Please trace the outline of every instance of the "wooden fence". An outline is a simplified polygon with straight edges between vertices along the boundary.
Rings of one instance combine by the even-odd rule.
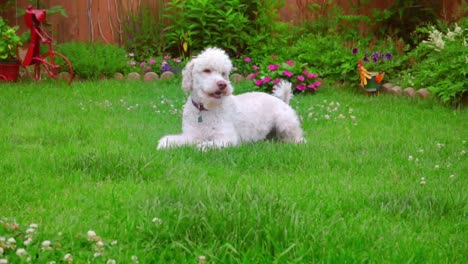
[[[66,11],[69,17],[64,17],[58,14],[52,15],[48,17],[48,21],[51,25],[55,40],[61,43],[73,40],[80,41],[101,41],[107,43],[113,43],[121,45],[124,40],[123,30],[130,16],[137,14],[144,7],[148,8],[152,13],[155,19],[162,19],[162,13],[164,9],[164,4],[171,0],[44,0],[38,1],[16,0],[0,0],[0,11],[2,16],[6,17],[10,24],[20,25],[21,31],[26,30],[22,17],[15,17],[16,10],[25,8],[31,3],[40,2],[39,8],[48,8],[55,5],[61,5]],[[337,5],[343,9],[345,13],[353,13],[352,8],[360,5],[362,1],[358,0],[337,0],[333,1],[333,5],[328,5],[329,0],[285,0],[286,4],[280,11],[280,16],[283,21],[294,22],[313,21],[319,16],[324,16],[332,6]],[[432,0],[440,5],[442,10],[436,10],[442,18],[448,18],[458,11],[464,0]],[[365,9],[361,10],[359,14],[369,14],[372,8],[377,8],[384,9],[390,6],[395,0],[382,0],[378,1],[373,1],[365,5]],[[319,8],[319,12],[310,12],[306,6],[316,4]],[[6,9],[4,8],[6,2],[13,3],[13,5]]]

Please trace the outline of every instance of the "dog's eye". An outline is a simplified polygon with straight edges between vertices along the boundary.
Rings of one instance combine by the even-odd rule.
[[[226,76],[228,74],[226,72],[222,72],[222,76]]]
[[[209,69],[204,69],[203,72],[206,73],[211,73],[211,70]]]

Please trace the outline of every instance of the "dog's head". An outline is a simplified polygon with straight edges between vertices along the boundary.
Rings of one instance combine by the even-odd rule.
[[[230,82],[229,77],[232,67],[232,63],[225,51],[217,48],[209,48],[205,50],[198,56],[190,61],[182,71],[182,87],[185,91],[189,91],[197,99],[208,109],[214,108],[221,104],[224,97],[232,94],[233,88]]]

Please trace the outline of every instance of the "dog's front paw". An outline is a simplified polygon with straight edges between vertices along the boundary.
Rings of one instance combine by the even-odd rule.
[[[161,138],[158,143],[157,148],[157,150],[162,150],[170,148],[171,146],[169,138],[166,136],[162,138]]]
[[[206,141],[199,143],[197,146],[198,149],[202,151],[207,151],[213,149],[219,149],[232,145],[226,142],[218,141]]]

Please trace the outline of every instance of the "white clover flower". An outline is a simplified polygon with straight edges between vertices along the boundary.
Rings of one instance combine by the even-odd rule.
[[[450,175],[451,180],[452,179],[456,177],[453,173],[452,175]]]
[[[440,148],[446,147],[445,146],[445,145],[441,143],[437,143],[437,147]]]
[[[44,247],[49,247],[51,245],[51,241],[47,240],[44,241],[40,244]]]
[[[49,261],[48,264],[56,264],[56,262],[54,261]]]
[[[28,238],[23,242],[24,246],[28,246],[33,242],[32,238],[28,237],[30,238]]]
[[[436,169],[440,169],[440,165],[437,164],[433,167]]]
[[[3,236],[0,237],[0,242],[3,243],[6,241],[6,238]]]
[[[73,256],[69,253],[67,253],[63,258],[64,261],[69,263],[73,263]]]
[[[97,247],[104,247],[104,242],[100,241],[99,240],[96,244]]]
[[[408,158],[409,161],[413,161],[414,159],[414,157],[410,155]]]
[[[0,259],[0,264],[8,264],[8,260],[4,258]]]
[[[355,121],[356,120],[356,116],[351,115],[350,117],[352,121]]]
[[[106,264],[116,264],[116,261],[114,259],[111,259],[107,260]]]
[[[17,255],[20,257],[26,256],[28,254],[26,250],[23,248],[18,248],[16,252],[16,256]]]
[[[162,222],[163,221],[159,218],[156,217],[152,219],[152,222],[157,224],[161,224]]]
[[[206,257],[204,256],[199,256],[198,260],[199,258],[199,264],[205,264],[206,262]]]
[[[425,185],[426,184],[426,180],[423,176],[420,181],[421,186],[422,185]]]
[[[110,243],[113,247],[114,246],[118,244],[118,242],[119,241],[115,240]]]
[[[345,116],[342,114],[341,114],[337,117],[340,119],[345,119]]]
[[[36,229],[32,228],[28,228],[26,231],[27,234],[34,234],[36,231]]]
[[[330,116],[329,115],[325,115],[324,117],[326,120],[330,120]]]
[[[38,224],[34,223],[33,223],[29,225],[30,228],[37,229],[38,228]]]
[[[15,238],[12,237],[7,240],[7,244],[16,244],[16,242]]]
[[[419,149],[418,152],[420,153],[424,153],[424,149]]]
[[[466,154],[466,152],[467,151],[464,150],[460,151],[460,155],[462,155],[462,156]]]
[[[136,264],[140,263],[139,262],[138,257],[134,255],[132,255],[131,258],[132,262]]]
[[[102,254],[103,253],[97,252],[93,254],[94,258],[100,257]]]

